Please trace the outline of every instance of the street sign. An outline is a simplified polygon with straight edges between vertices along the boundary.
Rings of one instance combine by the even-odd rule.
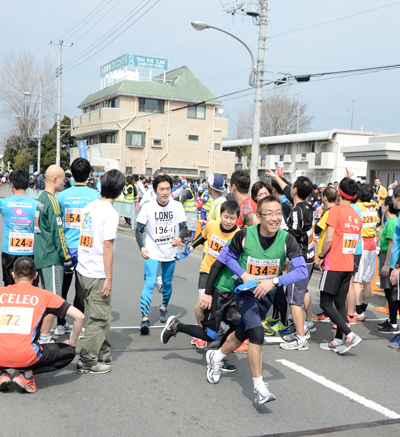
[[[77,143],[79,154],[79,156],[88,160],[87,147],[87,141],[85,140],[81,141],[78,141]]]
[[[100,70],[100,76],[103,77],[115,70],[121,69],[130,66],[150,68],[168,70],[168,60],[163,58],[159,58],[143,56],[129,54],[125,54],[102,66]]]

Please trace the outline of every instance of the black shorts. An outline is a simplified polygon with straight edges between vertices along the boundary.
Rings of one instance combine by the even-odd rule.
[[[34,259],[34,255],[13,255],[2,252],[2,264],[3,276],[4,286],[15,284],[15,282],[12,277],[11,273],[13,270],[13,266],[15,261],[19,258],[23,257],[27,257],[33,260]],[[39,274],[38,276],[33,282],[33,286],[38,286],[39,282]]]
[[[320,291],[336,296],[338,294],[339,290],[347,293],[349,288],[350,282],[353,272],[344,272],[324,270],[321,277],[320,286]]]
[[[204,318],[202,322],[203,327],[206,329],[207,333],[212,339],[214,334],[217,337],[221,321],[223,321],[230,326],[238,324],[241,316],[234,299],[234,292],[225,292],[215,288],[213,296],[211,310],[204,310]]]
[[[362,257],[361,253],[360,255],[354,255],[354,274],[356,274],[358,272],[361,259],[361,255]]]
[[[393,302],[398,301],[400,301],[400,285],[399,283],[400,277],[399,275],[399,280],[393,286],[390,282],[391,297]],[[390,269],[389,277],[390,279],[390,275],[393,269]]]
[[[203,272],[201,271],[199,274],[198,287],[199,293],[205,291],[207,283],[207,278],[208,280],[209,273]]]

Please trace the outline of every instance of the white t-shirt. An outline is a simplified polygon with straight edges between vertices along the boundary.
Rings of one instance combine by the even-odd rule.
[[[159,261],[173,261],[178,248],[172,246],[172,239],[179,236],[179,223],[186,222],[186,218],[182,203],[170,200],[165,207],[160,206],[157,201],[151,201],[146,203],[140,211],[136,221],[146,225],[146,237],[145,246],[148,250],[151,259]]]
[[[103,257],[103,249],[104,241],[110,240],[114,240],[114,253],[119,221],[119,217],[118,213],[109,202],[98,199],[83,207],[82,214],[80,236],[78,250],[78,262],[77,271],[82,275],[89,278],[106,278]]]
[[[150,186],[144,194],[142,199],[139,204],[140,208],[142,208],[147,202],[152,201],[157,199],[157,196],[152,186]],[[184,184],[171,193],[170,199],[171,201],[176,199],[180,197],[184,192],[186,190],[187,184],[185,181]]]

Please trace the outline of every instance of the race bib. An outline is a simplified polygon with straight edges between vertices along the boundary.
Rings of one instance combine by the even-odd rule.
[[[257,280],[270,279],[278,276],[280,263],[280,259],[264,260],[256,259],[248,256],[247,261],[247,270],[246,268],[247,273],[251,275],[255,279]]]
[[[91,253],[93,246],[93,232],[91,231],[82,229],[81,232],[79,242],[79,252],[89,254]]]
[[[9,232],[9,252],[14,253],[21,253],[19,254],[28,253],[33,253],[34,233],[27,233]]]
[[[175,229],[174,222],[173,218],[169,219],[155,220],[154,229],[154,239],[155,243],[159,245],[159,246],[170,245],[172,239],[175,235]]]
[[[8,307],[0,307],[0,333],[13,334],[22,334],[29,335],[31,332],[31,328],[33,316],[34,308]]]
[[[313,229],[311,228],[307,231],[308,241],[308,248],[309,250],[314,248],[313,236]]]
[[[65,220],[64,218],[65,224],[65,228],[72,229],[78,229],[80,228],[81,220],[81,209],[77,208],[66,208],[65,211]]]
[[[375,228],[377,224],[378,219],[377,215],[377,211],[374,211],[370,212],[364,212],[362,213],[363,217],[363,228]]]
[[[343,240],[343,246],[342,253],[345,254],[355,254],[358,242],[359,236],[358,234],[354,234],[344,233]]]
[[[209,242],[208,253],[213,257],[217,258],[222,249],[226,243],[227,242],[213,234],[212,234],[211,238]]]
[[[39,233],[41,232],[39,226],[39,217],[40,211],[36,210],[35,213],[34,231],[35,233]]]

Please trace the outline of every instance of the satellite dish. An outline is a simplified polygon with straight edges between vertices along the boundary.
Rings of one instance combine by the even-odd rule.
[[[224,112],[224,109],[222,108],[221,107],[218,111],[218,112],[221,116]]]

